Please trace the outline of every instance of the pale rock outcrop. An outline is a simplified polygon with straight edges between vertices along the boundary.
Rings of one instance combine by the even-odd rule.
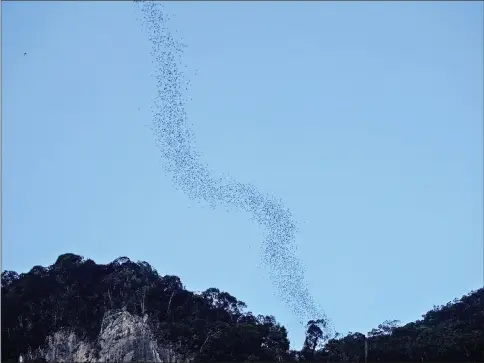
[[[123,310],[106,312],[102,322],[100,333],[95,341],[88,341],[80,339],[75,333],[66,329],[61,330],[52,335],[47,337],[45,346],[27,354],[27,360],[43,358],[49,362],[164,362],[183,362],[169,347],[159,347],[147,322],[149,316],[140,317]],[[21,357],[22,361],[26,357]]]

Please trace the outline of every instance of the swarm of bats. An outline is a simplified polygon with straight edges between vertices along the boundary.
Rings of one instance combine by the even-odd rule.
[[[266,235],[263,241],[262,258],[268,268],[270,276],[282,301],[304,322],[314,318],[324,321],[329,330],[328,320],[325,314],[314,301],[305,282],[303,265],[295,256],[295,235],[297,231],[296,224],[290,210],[278,199],[270,195],[263,194],[252,185],[239,182],[229,176],[215,177],[208,167],[200,162],[200,156],[194,148],[193,135],[190,129],[184,107],[185,104],[181,55],[185,46],[175,39],[167,27],[167,19],[160,4],[149,1],[134,1],[141,10],[143,24],[152,44],[151,54],[155,64],[158,93],[152,108],[153,116],[151,128],[162,157],[165,171],[172,176],[175,186],[181,189],[189,198],[207,203],[213,208],[220,207],[235,210],[242,210],[248,213],[254,221],[265,227]]]

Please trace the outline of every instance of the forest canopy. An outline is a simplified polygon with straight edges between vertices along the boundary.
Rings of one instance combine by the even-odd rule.
[[[122,309],[139,316],[146,316],[158,343],[175,346],[180,356],[195,357],[196,361],[232,361],[236,362],[265,361],[365,362],[381,361],[388,362],[419,362],[484,361],[484,321],[483,288],[472,292],[443,306],[435,306],[418,320],[402,326],[395,320],[388,320],[379,325],[366,335],[359,332],[351,332],[328,339],[325,329],[325,321],[316,317],[307,323],[306,338],[301,350],[291,350],[286,330],[272,315],[256,315],[247,310],[246,304],[230,294],[212,287],[199,294],[185,289],[179,277],[170,275],[161,276],[148,262],[134,262],[124,256],[104,265],[71,253],[60,255],[52,266],[35,266],[27,273],[4,271],[1,276],[2,310],[2,361],[17,361],[20,355],[44,345],[48,336],[62,329],[69,329],[85,339],[94,339],[99,333],[104,314],[111,310]]]

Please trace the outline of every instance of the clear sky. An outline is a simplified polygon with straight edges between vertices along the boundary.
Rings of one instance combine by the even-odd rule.
[[[483,285],[483,2],[443,2],[330,3],[326,2],[169,2],[165,10],[174,15],[169,28],[187,44],[184,57],[191,85],[186,109],[203,159],[210,167],[280,197],[301,225],[297,240],[300,260],[305,264],[309,287],[339,332],[367,332],[386,319],[415,320],[435,304],[443,304]],[[162,168],[160,154],[150,130],[152,100],[157,95],[149,42],[140,22],[141,14],[130,2],[11,2],[2,4],[2,202],[2,270],[28,271],[33,265],[51,265],[59,254],[73,252],[104,264],[120,256],[149,262],[162,274],[177,274],[191,291],[217,287],[245,302],[253,313],[272,314],[288,328],[291,341],[299,349],[305,329],[276,296],[265,269],[260,267],[259,247],[264,235],[247,215],[202,207],[177,190]]]

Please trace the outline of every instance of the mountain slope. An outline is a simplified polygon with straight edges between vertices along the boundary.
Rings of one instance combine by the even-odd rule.
[[[199,295],[186,290],[177,276],[161,276],[146,262],[134,263],[124,256],[104,266],[73,254],[63,254],[49,267],[34,266],[30,272],[19,275],[12,271],[2,272],[2,361],[17,361],[21,355],[25,359],[43,359],[49,361],[154,361],[162,362],[207,361],[317,361],[325,362],[365,361],[365,334],[355,333],[327,341],[323,319],[308,322],[305,344],[300,351],[290,351],[286,329],[271,316],[255,315],[246,311],[246,305],[228,293],[211,287]],[[399,327],[396,321],[387,321],[371,332],[367,340],[367,360],[384,362],[401,361],[484,361],[484,288],[442,306],[431,309],[421,320]]]
[[[18,358],[45,346],[47,338],[67,329],[82,340],[91,342],[97,340],[106,314],[114,311],[123,310],[135,316],[146,316],[147,324],[153,333],[153,340],[161,346],[171,348],[182,360],[195,356],[199,359],[211,361],[218,360],[242,361],[248,359],[273,360],[283,356],[289,349],[286,329],[279,325],[272,316],[255,316],[249,312],[243,312],[246,305],[229,294],[214,288],[208,289],[200,295],[185,290],[179,278],[175,276],[161,276],[146,262],[135,263],[124,257],[105,265],[99,265],[74,254],[64,254],[50,267],[35,266],[29,273],[19,275],[11,271],[2,272],[2,361]]]

